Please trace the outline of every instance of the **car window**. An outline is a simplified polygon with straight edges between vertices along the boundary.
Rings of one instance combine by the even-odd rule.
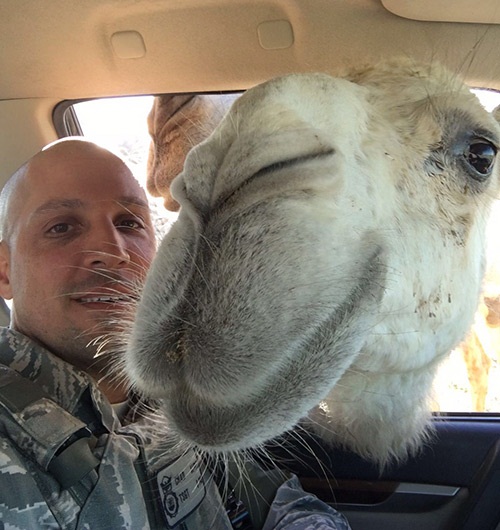
[[[154,100],[154,96],[125,97],[97,99],[76,103],[65,109],[66,113],[73,111],[81,132],[88,139],[118,155],[125,161],[142,186],[146,189],[146,169],[150,137],[148,132],[146,119]],[[147,194],[154,216],[156,233],[159,240],[167,232],[172,223],[177,217],[176,213],[170,212],[163,207],[163,199]]]
[[[500,206],[498,202],[494,207],[489,228],[488,262],[484,289],[474,324],[466,340],[456,348],[441,366],[435,381],[434,411],[467,413],[476,412],[500,412],[500,249],[493,238],[500,221]],[[145,186],[147,157],[150,141],[146,120],[154,100],[153,95],[92,100],[65,105],[65,113],[71,113],[72,120],[60,115],[58,127],[60,131],[64,123],[70,122],[80,128],[84,136],[121,156],[130,167],[140,182]],[[162,238],[178,215],[164,209],[162,200],[150,196],[158,237]],[[487,109],[491,110],[500,104],[500,93],[484,90],[475,90],[476,94]],[[74,134],[74,127],[65,134]]]

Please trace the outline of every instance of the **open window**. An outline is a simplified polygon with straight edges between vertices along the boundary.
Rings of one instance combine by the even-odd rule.
[[[497,227],[500,220],[500,203],[494,207],[489,233],[490,238],[487,273],[481,302],[474,325],[464,343],[456,348],[442,366],[435,383],[436,437],[419,454],[405,462],[381,470],[351,453],[326,447],[312,437],[300,431],[278,447],[272,445],[269,449],[282,464],[298,474],[306,488],[334,505],[348,517],[353,530],[377,529],[482,530],[500,528],[500,506],[497,501],[500,488],[500,255],[496,241]],[[61,136],[78,133],[113,151],[125,160],[139,180],[145,184],[149,139],[146,119],[153,102],[153,96],[106,99],[64,104],[54,116]],[[161,199],[150,197],[161,236],[177,216],[164,209]],[[478,90],[478,95],[488,110],[500,104],[500,93]]]
[[[450,413],[500,413],[500,251],[496,241],[497,227],[500,222],[500,203],[494,208],[489,233],[488,264],[484,294],[475,323],[467,340],[454,351],[441,367],[435,384],[435,410]],[[136,96],[132,97],[107,98],[76,102],[65,102],[55,113],[56,126],[61,136],[80,134],[115,153],[125,160],[142,185],[146,187],[147,158],[151,139],[148,133],[147,118],[154,101],[154,96]],[[163,208],[163,199],[149,195],[156,222],[158,236],[162,237],[178,215]],[[491,110],[500,104],[500,93],[477,89],[476,93],[487,109]]]

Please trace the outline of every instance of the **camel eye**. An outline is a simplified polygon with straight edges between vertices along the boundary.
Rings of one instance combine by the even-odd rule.
[[[463,155],[468,165],[472,170],[472,177],[478,180],[483,180],[490,175],[494,164],[497,153],[496,147],[489,141],[483,138],[475,138],[470,142]]]

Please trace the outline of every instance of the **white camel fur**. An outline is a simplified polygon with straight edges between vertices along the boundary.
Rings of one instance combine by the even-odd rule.
[[[454,76],[437,65],[418,65],[409,60],[394,60],[337,78],[322,74],[289,75],[252,88],[239,98],[211,136],[189,153],[183,172],[173,182],[171,192],[181,207],[179,218],[163,241],[146,282],[127,349],[125,364],[137,390],[160,401],[173,431],[205,450],[225,451],[258,446],[300,423],[307,423],[327,441],[345,446],[382,464],[393,458],[401,458],[417,449],[428,433],[430,387],[438,364],[465,336],[477,307],[484,268],[484,233],[490,207],[500,188],[496,155],[500,134],[498,122],[484,110],[473,94]]]

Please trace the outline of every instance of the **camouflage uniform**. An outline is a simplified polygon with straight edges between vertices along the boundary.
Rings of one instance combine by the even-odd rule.
[[[132,529],[175,528],[179,530],[228,530],[232,528],[217,488],[197,461],[194,452],[177,454],[165,439],[159,448],[147,437],[147,426],[140,421],[122,426],[108,402],[87,375],[64,362],[23,335],[7,328],[0,328],[0,529],[31,530],[38,528],[110,530],[126,528]],[[348,525],[344,518],[313,496],[305,494],[293,477],[280,488],[264,529],[300,530],[304,528],[317,529],[348,530]],[[316,503],[314,519],[309,519],[309,507]]]
[[[14,414],[2,407],[0,419],[0,528],[31,530],[39,528],[92,529],[131,529],[168,528],[167,522],[174,524],[182,520],[180,528],[194,530],[209,528],[227,530],[231,528],[217,489],[209,479],[193,486],[188,480],[201,479],[200,466],[192,466],[196,475],[186,478],[187,470],[194,461],[194,455],[189,454],[175,461],[175,453],[164,456],[165,450],[146,453],[140,422],[122,427],[110,405],[87,375],[54,356],[19,333],[3,328],[0,332],[0,388],[12,377],[12,370],[37,384],[49,399],[43,395]],[[97,467],[90,463],[83,478],[65,488],[54,478],[50,462],[69,436],[82,440],[88,447],[89,433],[86,426],[94,433],[91,458],[95,456]],[[194,503],[187,504],[178,496],[188,488],[195,489]],[[168,479],[179,483],[168,488]],[[155,480],[159,472],[164,484]],[[65,477],[63,472],[63,481],[71,482],[71,477]],[[19,387],[22,377],[13,382]],[[178,478],[182,472],[185,480]]]

